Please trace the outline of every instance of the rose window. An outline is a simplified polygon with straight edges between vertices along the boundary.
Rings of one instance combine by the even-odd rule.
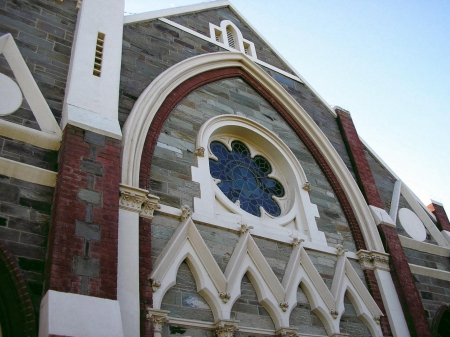
[[[272,168],[269,162],[263,157],[258,155],[253,158],[250,157],[250,152],[247,146],[238,140],[231,143],[232,152],[225,145],[217,141],[213,141],[210,145],[211,151],[219,160],[209,159],[211,176],[216,180],[218,188],[226,195],[226,197],[245,211],[256,216],[261,216],[261,208],[270,215],[276,217],[281,214],[281,209],[274,197],[283,197],[285,193],[284,189],[280,182],[269,176],[272,172]]]

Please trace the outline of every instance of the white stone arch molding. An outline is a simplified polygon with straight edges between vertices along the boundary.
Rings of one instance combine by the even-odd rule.
[[[232,224],[241,221],[255,228],[271,228],[277,232],[284,231],[287,236],[294,232],[296,237],[309,241],[316,242],[326,245],[325,233],[318,231],[315,219],[319,214],[316,205],[310,202],[309,193],[301,188],[307,183],[307,178],[301,166],[293,153],[283,141],[268,129],[256,122],[244,117],[229,114],[216,116],[210,119],[203,124],[198,133],[196,143],[197,148],[204,148],[204,156],[198,157],[198,167],[192,167],[192,174],[193,180],[199,183],[201,191],[201,197],[194,200],[195,212],[200,215],[216,218],[215,223],[229,220]],[[236,140],[243,142],[249,149],[252,158],[259,155],[265,158],[270,162],[272,170],[268,177],[275,178],[283,185],[285,192],[284,196],[280,198],[275,198],[281,209],[281,214],[277,217],[273,217],[261,209],[262,213],[261,217],[257,217],[248,213],[231,201],[223,194],[210,174],[209,159],[216,159],[210,148],[211,141],[219,141],[231,150],[231,143]]]
[[[253,78],[270,93],[290,113],[292,117],[303,129],[311,140],[317,147],[332,169],[344,191],[351,205],[356,218],[359,224],[368,250],[385,252],[374,221],[369,209],[356,183],[340,157],[330,142],[313,120],[299,104],[287,93],[283,87],[265,72],[247,56],[241,53],[224,52],[196,56],[176,64],[158,76],[142,93],[136,102],[123,128],[122,149],[122,184],[139,188],[139,177],[141,158],[147,133],[157,111],[168,95],[179,85],[190,78],[202,73],[216,69],[235,67],[240,68]]]

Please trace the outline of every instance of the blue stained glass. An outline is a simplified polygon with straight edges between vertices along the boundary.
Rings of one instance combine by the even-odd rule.
[[[219,159],[216,161],[210,158],[210,172],[213,178],[221,180],[218,186],[228,199],[235,203],[239,200],[240,207],[247,212],[256,216],[261,216],[260,207],[263,207],[266,212],[273,216],[279,216],[281,213],[281,208],[273,198],[273,196],[281,197],[285,194],[284,189],[280,182],[267,176],[272,172],[272,168],[270,164],[264,157],[260,156],[250,157],[250,152],[246,145],[238,140],[231,143],[231,153],[226,146],[217,141],[213,141],[210,145],[211,152]]]

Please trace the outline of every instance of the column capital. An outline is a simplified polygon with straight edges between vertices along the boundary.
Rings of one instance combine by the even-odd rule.
[[[154,309],[152,308],[147,308],[147,310],[146,319],[152,322],[153,323],[153,327],[156,337],[157,335],[161,336],[162,330],[164,323],[168,322],[168,317],[167,317],[170,312],[170,311]]]
[[[216,330],[215,330],[218,337],[233,337],[234,333],[239,330],[238,327],[238,321],[228,320],[221,320],[217,322],[216,322],[214,326]]]
[[[361,266],[363,270],[368,269],[373,270],[378,269],[388,271],[390,270],[389,265],[389,254],[375,251],[359,250],[357,254]]]
[[[146,197],[146,198],[141,207],[141,209],[140,216],[145,218],[152,219],[154,215],[153,216],[154,211],[161,208],[159,204],[159,202],[160,198],[154,195],[150,194],[149,193]]]
[[[282,327],[276,331],[275,335],[281,337],[296,337],[298,332],[298,329],[296,328],[286,327]]]

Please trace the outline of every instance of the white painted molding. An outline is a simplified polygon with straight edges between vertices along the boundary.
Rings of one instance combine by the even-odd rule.
[[[403,247],[423,252],[429,254],[437,255],[439,256],[450,257],[450,248],[427,243],[426,242],[422,242],[406,237],[402,235],[398,235],[401,243]]]
[[[0,135],[9,138],[13,139],[33,145],[42,148],[52,150],[59,150],[61,143],[61,136],[54,135],[17,124],[4,120],[0,120]]]
[[[450,232],[445,230],[442,230],[441,232],[444,238],[450,243]]]
[[[15,161],[5,158],[0,157],[0,174],[10,177],[46,186],[53,187],[56,185],[57,173],[52,171],[46,170],[38,167]]]
[[[175,283],[179,265],[186,260],[195,278],[198,292],[209,303],[215,321],[230,320],[232,306],[239,297],[241,280],[246,272],[255,289],[259,301],[266,309],[274,322],[276,330],[289,326],[289,317],[291,312],[297,305],[296,295],[297,287],[301,284],[315,313],[320,317],[326,328],[329,335],[339,332],[339,322],[344,309],[343,297],[347,291],[351,300],[357,311],[358,316],[366,323],[374,336],[381,336],[381,331],[377,321],[382,313],[344,254],[339,256],[331,291],[330,292],[302,246],[297,244],[293,250],[281,284],[251,236],[251,229],[242,234],[223,274],[190,217],[182,221],[156,261],[150,277],[155,287],[153,295],[153,309],[160,309],[164,295]]]
[[[165,18],[157,18],[161,21],[185,32],[216,45],[231,52],[235,52],[238,50],[235,48],[231,48],[227,43],[219,42],[215,40],[214,36],[208,37],[197,32],[191,29]],[[253,54],[251,55],[245,54],[243,47],[239,51],[243,53],[248,57],[258,64],[281,74],[291,79],[300,83],[304,83],[299,77],[291,74],[270,64],[258,59],[256,51],[254,46],[252,42],[248,40],[243,39],[242,34],[240,36],[240,42],[247,42],[253,50]],[[210,25],[214,27],[211,23]],[[239,33],[241,31],[237,30]],[[226,20],[227,21],[231,23],[230,21]],[[234,28],[237,29],[237,27]],[[226,34],[226,32],[223,33]]]
[[[390,216],[394,224],[396,224],[398,211],[400,197],[401,195],[402,181],[399,179],[395,182],[394,189],[391,201]]]
[[[422,266],[411,264],[409,264],[412,273],[415,274],[429,277],[447,281],[450,281],[450,272],[442,270],[430,268]]]
[[[118,301],[89,296],[61,292],[49,290],[42,299],[41,304],[39,328],[39,337],[46,337],[50,335],[80,337],[124,337],[121,320],[119,303]]]
[[[3,54],[10,67],[14,74],[15,78],[19,85],[42,131],[49,134],[61,137],[61,131],[50,109],[25,62],[12,36],[10,33],[0,36],[0,54]]]
[[[121,132],[118,119],[118,108],[122,49],[124,0],[84,0],[78,14],[71,55],[61,121],[62,128],[69,124],[117,139],[121,139]],[[94,75],[94,63],[98,69]]]
[[[390,227],[396,228],[396,224],[394,223],[392,219],[387,213],[385,210],[375,206],[369,204],[369,208],[374,219],[376,224],[378,225],[383,224],[381,225],[386,225]]]
[[[193,199],[196,213],[212,218],[214,223],[220,226],[227,221],[233,224],[242,221],[260,231],[264,237],[270,238],[273,232],[290,237],[294,235],[302,239],[323,245],[327,245],[325,234],[317,229],[316,219],[320,216],[316,205],[311,203],[309,193],[300,187],[307,183],[307,178],[298,160],[286,144],[275,134],[260,124],[242,116],[227,114],[213,117],[204,123],[197,134],[196,147],[206,149],[204,155],[198,158],[198,166],[191,168],[193,181],[199,182],[201,192],[201,197]],[[277,200],[282,213],[277,217],[272,217],[264,213],[259,217],[249,214],[231,201],[225,196],[210,175],[210,158],[216,158],[209,148],[212,141],[219,141],[230,149],[233,140],[243,141],[248,148],[252,157],[259,155],[267,159],[271,164],[272,171],[269,176],[276,179],[284,186],[285,195]],[[290,184],[293,180],[296,184]]]
[[[139,186],[139,173],[141,157],[146,136],[153,119],[157,111],[166,97],[180,84],[186,80],[196,75],[210,70],[228,67],[239,67],[245,71],[254,78],[280,102],[291,113],[293,118],[304,130],[322,153],[332,169],[344,190],[360,226],[368,250],[384,251],[379,234],[369,209],[356,183],[339,155],[321,130],[301,106],[287,93],[285,89],[245,55],[241,53],[223,52],[196,56],[176,64],[161,74],[145,89],[136,102],[123,128],[122,177],[122,183],[132,186]]]
[[[270,42],[266,40],[246,18],[227,0],[219,0],[198,4],[162,10],[152,11],[144,13],[127,16],[125,15],[124,24],[141,22],[144,21],[176,15],[186,14],[211,9],[225,7],[229,7],[232,12],[244,23],[245,23],[256,36],[273,51],[276,56],[281,59],[300,81],[303,83],[315,94],[328,110],[333,117],[337,117],[334,111],[321,95],[306,81],[284,57],[276,50]],[[277,68],[269,65],[269,68],[276,71]],[[268,65],[261,62],[260,64],[266,66]]]

